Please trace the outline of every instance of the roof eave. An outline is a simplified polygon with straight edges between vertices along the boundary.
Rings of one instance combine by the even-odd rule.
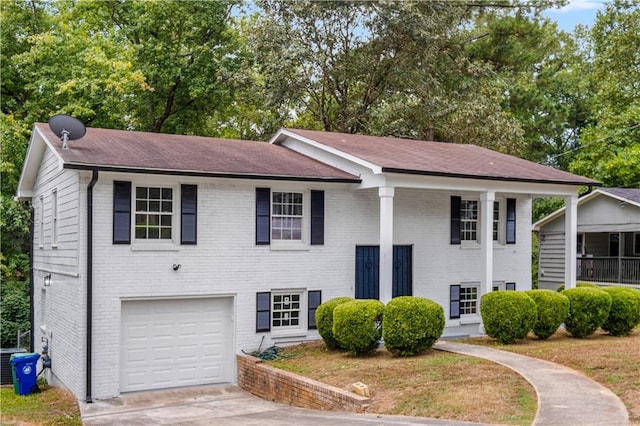
[[[277,175],[242,173],[210,172],[206,171],[190,170],[144,168],[113,166],[79,163],[66,163],[63,168],[79,170],[96,170],[106,172],[126,173],[151,174],[177,176],[203,177],[216,178],[239,179],[264,180],[292,181],[311,182],[338,183],[352,183],[356,184],[361,183],[361,179],[355,178],[324,177],[320,176],[307,176]]]
[[[548,180],[525,178],[518,178],[494,176],[489,176],[469,174],[464,174],[415,170],[401,169],[397,168],[383,167],[381,172],[392,173],[421,175],[446,177],[481,180],[520,182],[530,183],[553,184],[576,186],[600,186],[601,183],[594,181],[585,182],[573,181]]]

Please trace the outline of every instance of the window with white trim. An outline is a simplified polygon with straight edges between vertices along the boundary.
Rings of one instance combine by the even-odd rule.
[[[493,221],[492,225],[493,229],[493,241],[499,241],[500,227],[500,202],[498,201],[494,201],[493,212]]]
[[[145,240],[172,240],[172,233],[174,193],[173,188],[159,187],[136,187],[135,194],[135,238]]]
[[[57,247],[58,241],[58,193],[56,188],[52,192],[52,247]]]
[[[280,330],[298,329],[301,328],[302,308],[301,304],[302,300],[302,292],[272,292],[271,319],[271,326],[273,331]]]
[[[466,241],[477,241],[478,239],[477,231],[478,221],[478,201],[474,200],[463,200],[461,202],[461,235],[461,240]]]
[[[272,191],[272,197],[271,220],[271,240],[294,241],[302,241],[303,237],[304,210],[303,207],[303,193],[299,192],[280,192]]]
[[[44,197],[42,194],[39,198],[40,213],[39,218],[39,228],[38,243],[40,248],[43,248],[44,244],[44,216],[45,210]]]
[[[460,290],[460,315],[476,315],[479,313],[478,306],[478,302],[479,286],[477,285],[469,286],[471,285],[461,285]]]

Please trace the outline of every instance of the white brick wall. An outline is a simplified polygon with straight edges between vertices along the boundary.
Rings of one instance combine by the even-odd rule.
[[[256,292],[277,289],[322,290],[322,300],[354,294],[356,245],[377,245],[379,230],[379,201],[376,189],[358,190],[345,184],[292,183],[126,175],[102,173],[94,191],[94,238],[93,397],[99,399],[119,395],[121,324],[121,300],[194,296],[233,296],[235,301],[235,352],[255,350],[265,335],[263,348],[271,344],[318,338],[317,332],[311,331],[304,336],[287,339],[272,339],[270,333],[255,333]],[[397,188],[394,200],[394,244],[413,245],[413,293],[441,303],[448,317],[449,286],[464,281],[480,281],[480,251],[449,244],[449,192]],[[76,192],[75,205],[66,210],[77,213],[68,223],[80,230],[80,238],[68,238],[77,252],[74,267],[68,275],[53,275],[53,286],[46,288],[46,323],[50,338],[53,379],[72,390],[79,399],[85,397],[86,275],[86,188],[89,174],[67,171],[50,181],[76,182],[68,188]],[[168,250],[144,250],[140,244],[112,245],[112,191],[114,179],[138,182],[144,185],[175,186],[184,183],[198,184],[198,244],[193,246],[170,245]],[[291,190],[325,189],[325,244],[295,251],[277,251],[268,246],[255,246],[255,187]],[[519,290],[530,289],[530,198],[498,193],[498,197],[517,197],[517,244],[494,248],[494,276],[496,281],[516,281]],[[42,267],[36,278],[36,310],[40,310],[41,284],[46,268]],[[448,321],[446,334],[459,334],[458,321]],[[45,248],[37,259],[43,265],[48,262]],[[177,272],[172,269],[173,264],[183,265]],[[455,194],[469,196],[479,194]]]

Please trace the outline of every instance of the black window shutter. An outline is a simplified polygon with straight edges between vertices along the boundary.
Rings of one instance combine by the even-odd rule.
[[[308,291],[308,329],[317,329],[317,327],[315,319],[315,315],[317,307],[321,304],[321,290],[317,290],[313,291]]]
[[[270,326],[271,322],[270,315],[270,311],[271,301],[270,292],[257,292],[256,295],[256,332],[265,332],[270,331]]]
[[[131,240],[131,182],[121,181],[114,181],[113,192],[113,244],[130,244]]]
[[[450,285],[450,319],[456,319],[460,318],[460,291],[461,285]]]
[[[181,244],[187,245],[185,244],[195,245],[197,242],[197,185],[189,185],[183,184],[181,187]]]
[[[455,196],[451,196],[451,220],[450,243],[453,244],[460,244],[461,240],[461,197]]]
[[[311,193],[311,245],[324,245],[324,191],[316,190],[312,190]]]
[[[506,244],[516,244],[516,199],[507,198],[506,233]]]
[[[516,289],[516,283],[514,282],[507,282],[506,285],[506,290],[510,290],[515,291]]]
[[[270,245],[270,240],[270,188],[256,188],[256,245]]]

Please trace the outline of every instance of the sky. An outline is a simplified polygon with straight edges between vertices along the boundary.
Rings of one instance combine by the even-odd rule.
[[[569,4],[560,9],[551,9],[544,12],[543,14],[551,19],[557,21],[560,29],[568,32],[572,32],[575,26],[579,24],[591,26],[595,20],[596,12],[604,10],[604,4],[607,0],[570,0]]]

